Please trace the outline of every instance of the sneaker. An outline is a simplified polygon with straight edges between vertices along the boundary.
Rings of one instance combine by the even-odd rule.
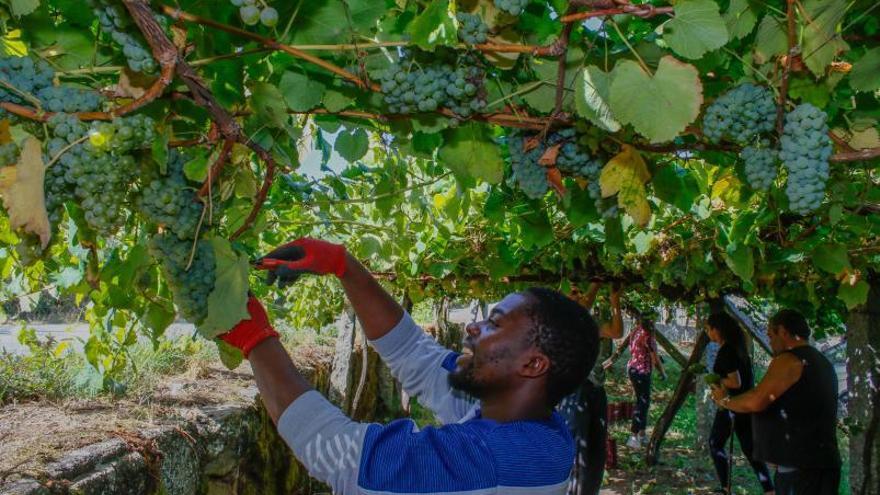
[[[638,435],[631,435],[627,442],[626,441],[626,446],[633,449],[637,449],[641,447],[641,442]]]

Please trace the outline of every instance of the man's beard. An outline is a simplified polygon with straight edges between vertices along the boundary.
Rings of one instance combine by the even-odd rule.
[[[465,393],[476,398],[482,398],[486,391],[486,387],[482,384],[478,382],[475,376],[475,370],[473,358],[472,356],[463,368],[458,368],[454,371],[448,374],[447,380],[450,386],[454,389]]]

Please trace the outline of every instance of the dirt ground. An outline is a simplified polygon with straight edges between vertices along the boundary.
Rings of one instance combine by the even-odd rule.
[[[56,459],[63,453],[125,433],[170,424],[183,418],[195,408],[208,405],[252,403],[257,392],[249,366],[245,363],[234,372],[213,365],[171,377],[147,397],[105,398],[88,400],[74,399],[61,402],[40,401],[0,406],[0,482],[13,480],[15,476],[26,474],[37,475],[45,465]]]

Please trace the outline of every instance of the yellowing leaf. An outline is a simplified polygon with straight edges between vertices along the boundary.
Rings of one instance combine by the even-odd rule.
[[[147,88],[151,85],[153,79],[132,71],[126,67],[121,71],[118,82],[116,86],[116,95],[120,97],[140,98],[145,93]]]
[[[855,149],[864,149],[880,147],[880,133],[876,127],[857,128],[854,126],[848,131],[841,128],[835,128],[832,132],[845,141],[850,146]]]
[[[0,120],[0,145],[7,144],[12,142],[12,137],[10,131],[10,123],[8,119]]]
[[[742,187],[742,183],[733,173],[727,172],[720,177],[712,186],[711,195],[711,199],[717,199],[728,205],[734,205],[739,203],[741,199]]]
[[[25,142],[20,155],[19,162],[13,172],[7,167],[0,174],[0,194],[9,216],[10,224],[13,229],[21,228],[27,232],[33,233],[39,236],[43,248],[47,247],[50,237],[50,226],[45,206],[43,185],[44,181],[45,167],[42,160],[41,142],[34,138],[29,138]]]
[[[623,145],[622,151],[610,160],[604,167],[601,172],[599,179],[603,197],[609,197],[617,193],[622,188],[623,184],[630,181],[638,180],[641,185],[651,179],[645,163],[639,152],[631,146],[627,145]]]
[[[643,227],[647,225],[651,217],[651,212],[644,184],[650,179],[650,174],[642,157],[636,149],[628,145],[624,145],[623,150],[606,164],[601,173],[599,180],[603,197],[609,197],[618,194],[618,203],[633,219],[638,225]]]

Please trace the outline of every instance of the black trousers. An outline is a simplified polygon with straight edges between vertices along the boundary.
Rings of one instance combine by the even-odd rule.
[[[754,460],[752,456],[753,446],[753,440],[751,416],[747,414],[738,414],[725,410],[720,410],[716,412],[709,439],[709,448],[718,478],[724,488],[728,486],[730,474],[730,462],[727,449],[729,440],[734,431],[738,439],[744,455],[751,465],[764,492],[773,491],[770,471],[765,463]]]
[[[632,433],[637,433],[645,431],[647,426],[648,413],[650,405],[651,383],[651,373],[641,373],[632,368],[628,369],[629,378],[635,394],[635,404],[631,427]]]
[[[781,473],[777,471],[775,478],[777,495],[837,495],[841,478],[841,473],[840,468],[833,468],[831,469],[799,469],[793,472]]]
[[[606,443],[608,434],[607,419],[607,397],[605,389],[586,381],[575,393],[564,399],[559,408],[560,412],[567,421],[575,441],[575,459],[568,491],[568,495],[598,495],[603,479],[607,452]]]

